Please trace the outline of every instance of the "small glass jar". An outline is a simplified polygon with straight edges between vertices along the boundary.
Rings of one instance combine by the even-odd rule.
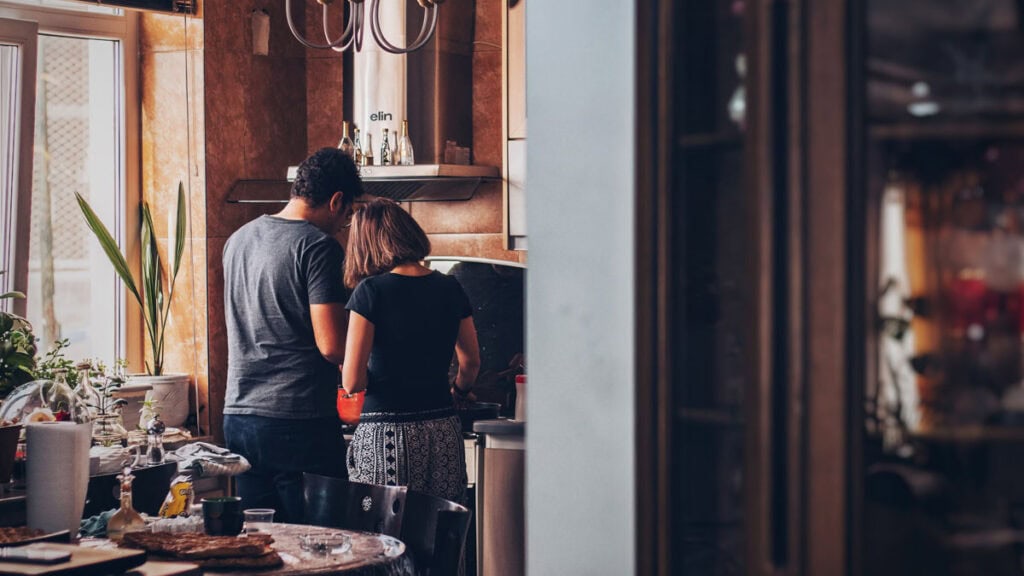
[[[127,436],[127,432],[123,425],[120,413],[104,414],[96,416],[93,422],[93,427],[92,438],[95,444],[99,446],[109,447],[114,446],[121,446]]]

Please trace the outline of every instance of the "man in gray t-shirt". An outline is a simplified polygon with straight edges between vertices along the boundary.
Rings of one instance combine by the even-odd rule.
[[[343,250],[334,236],[348,226],[353,200],[363,192],[357,171],[350,157],[335,148],[323,148],[300,164],[289,203],[279,213],[260,217],[237,230],[224,247],[225,317],[228,340],[228,372],[223,431],[228,448],[248,458],[253,468],[235,479],[245,508],[276,508],[276,519],[287,522],[302,521],[302,472],[311,472],[337,476],[345,476],[345,450],[336,408],[339,367],[343,360],[347,324],[346,301],[348,297],[342,282]]]

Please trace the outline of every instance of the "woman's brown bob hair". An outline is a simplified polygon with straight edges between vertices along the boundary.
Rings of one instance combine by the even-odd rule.
[[[390,200],[379,198],[368,202],[354,211],[348,241],[348,252],[345,259],[344,282],[347,287],[353,288],[364,278],[386,272],[403,263],[418,262],[430,254],[431,246],[425,232],[411,216],[396,203]]]

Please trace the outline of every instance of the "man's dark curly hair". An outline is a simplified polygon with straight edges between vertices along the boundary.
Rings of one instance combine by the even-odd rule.
[[[300,164],[291,192],[291,197],[304,199],[313,207],[320,206],[329,200],[335,192],[341,191],[343,195],[343,206],[347,206],[363,193],[362,184],[356,167],[351,157],[337,148],[325,147],[315,152]]]

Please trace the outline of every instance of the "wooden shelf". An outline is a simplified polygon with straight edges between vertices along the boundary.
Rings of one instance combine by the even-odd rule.
[[[1016,121],[954,121],[950,122],[904,122],[880,124],[871,124],[868,129],[869,137],[873,140],[911,141],[918,140],[960,140],[983,139],[1024,139],[1024,122]]]
[[[965,444],[992,442],[1024,443],[1024,427],[1018,426],[972,425],[948,426],[935,427],[910,433],[910,437],[916,440],[944,443]]]
[[[679,147],[686,150],[697,150],[711,148],[734,148],[742,147],[744,140],[744,135],[739,132],[733,132],[728,132],[703,133],[699,134],[685,134],[679,137],[677,142]]]
[[[730,410],[698,408],[681,408],[676,411],[676,417],[681,423],[698,425],[728,427],[742,427],[744,424],[743,419],[734,412]]]

